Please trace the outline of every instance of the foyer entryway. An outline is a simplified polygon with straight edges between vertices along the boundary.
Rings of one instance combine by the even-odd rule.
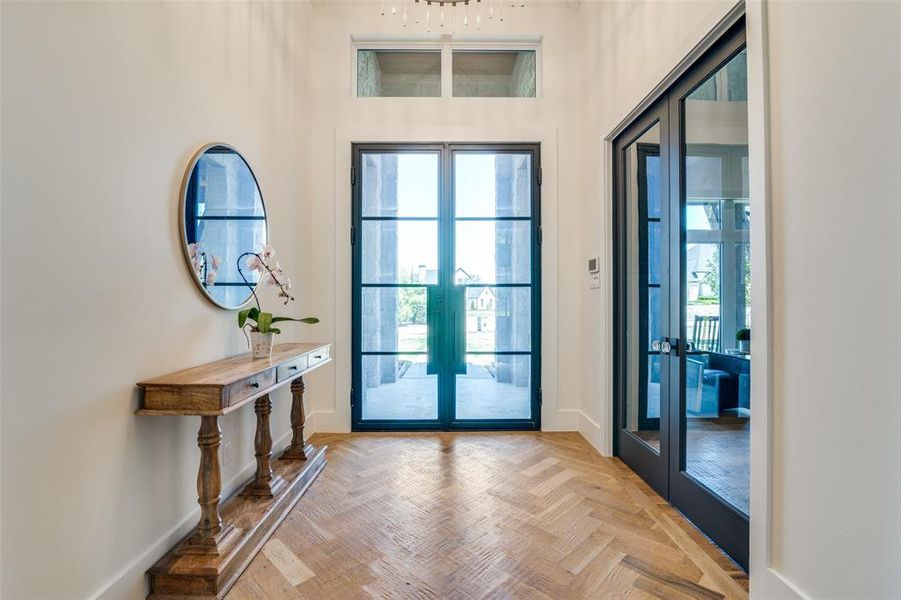
[[[354,145],[352,177],[353,191],[353,387],[351,396],[354,429],[537,429],[540,425],[540,157],[538,144],[464,145],[454,144]]]

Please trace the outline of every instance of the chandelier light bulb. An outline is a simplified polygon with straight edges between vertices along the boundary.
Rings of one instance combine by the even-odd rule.
[[[386,7],[388,0],[379,0],[380,15],[384,17],[387,9],[391,15],[400,15],[402,27],[407,28],[413,19],[418,26],[422,21],[422,17],[420,4],[425,4],[425,29],[427,33],[432,33],[431,12],[431,4],[437,4],[438,16],[438,26],[442,31],[457,33],[460,19],[458,12],[462,11],[462,27],[469,28],[471,23],[469,6],[473,0],[413,0],[416,6],[415,15],[411,14],[408,6],[409,0],[391,0],[390,6]],[[475,0],[476,5],[474,17],[476,29],[480,31],[483,20],[482,11],[483,4],[487,5],[485,19],[504,22],[507,10],[526,7],[528,0]],[[445,17],[445,9],[449,4],[450,16]],[[447,19],[451,21],[448,25]]]

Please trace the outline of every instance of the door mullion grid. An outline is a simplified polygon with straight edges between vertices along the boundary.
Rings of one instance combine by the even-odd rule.
[[[439,200],[440,206],[439,211],[443,218],[440,227],[443,246],[439,260],[442,266],[440,281],[442,286],[445,305],[445,316],[441,333],[443,354],[442,366],[439,380],[444,379],[441,387],[445,392],[439,395],[439,417],[446,426],[456,419],[456,378],[453,367],[455,334],[450,311],[458,309],[451,305],[454,297],[453,293],[455,265],[456,243],[455,235],[454,182],[455,178],[453,153],[449,144],[444,144],[442,152],[442,165],[440,177],[442,178],[442,193]]]

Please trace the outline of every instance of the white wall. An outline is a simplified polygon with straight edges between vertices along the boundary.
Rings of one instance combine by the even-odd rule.
[[[901,79],[901,4],[894,2],[822,3],[772,2],[768,3],[772,277],[772,379],[773,567],[801,592],[812,598],[901,598],[901,392],[899,339],[901,335]]]
[[[379,18],[377,3],[314,3],[310,24],[311,114],[315,115],[309,131],[304,133],[311,150],[312,187],[308,221],[319,224],[312,233],[312,254],[316,256],[312,279],[317,289],[312,310],[323,319],[322,327],[336,344],[332,381],[319,380],[313,389],[312,429],[343,432],[350,430],[350,367],[351,266],[349,238],[351,197],[349,174],[352,142],[397,141],[454,142],[541,141],[544,178],[542,193],[544,237],[543,256],[543,429],[572,430],[579,428],[581,388],[581,295],[575,292],[582,282],[581,233],[582,176],[581,137],[582,85],[579,68],[580,41],[577,35],[580,13],[573,2],[534,3],[526,10],[519,10],[501,26],[496,22],[483,28],[483,35],[543,35],[542,54],[544,81],[542,97],[531,99],[354,98],[351,87],[351,74],[354,67],[351,36],[403,36],[400,18]]]
[[[143,571],[195,523],[198,418],[135,417],[137,380],[246,350],[231,314],[204,301],[189,278],[178,239],[177,198],[185,164],[200,144],[213,140],[230,142],[243,151],[257,174],[271,216],[271,238],[291,271],[307,241],[301,228],[307,168],[306,147],[297,135],[307,117],[301,88],[305,62],[301,4],[111,3],[2,3],[2,355],[3,598],[86,598],[113,584],[108,597],[143,597]],[[233,440],[232,462],[224,467],[224,481],[234,486],[253,464],[254,415],[249,407],[222,420],[225,438]],[[288,393],[274,397],[273,438],[282,440],[288,431]],[[297,311],[307,313],[306,292],[299,297]]]

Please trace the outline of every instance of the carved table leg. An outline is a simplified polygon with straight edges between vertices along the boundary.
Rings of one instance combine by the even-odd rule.
[[[197,482],[198,500],[201,510],[199,523],[183,548],[182,552],[196,554],[220,554],[225,552],[238,537],[239,532],[233,525],[223,522],[218,512],[221,490],[221,477],[218,452],[222,437],[218,422],[218,416],[202,416],[198,439],[201,456]]]
[[[286,482],[282,477],[274,474],[271,467],[272,441],[269,422],[269,417],[271,413],[271,400],[269,395],[265,394],[256,400],[254,405],[257,421],[255,440],[255,453],[257,465],[255,479],[245,487],[241,494],[247,496],[256,496],[272,498],[283,490]]]
[[[306,448],[306,443],[304,439],[304,430],[305,416],[303,402],[303,397],[305,386],[302,375],[291,382],[290,388],[292,393],[291,423],[292,429],[292,441],[281,457],[283,459],[306,460],[308,458]]]

